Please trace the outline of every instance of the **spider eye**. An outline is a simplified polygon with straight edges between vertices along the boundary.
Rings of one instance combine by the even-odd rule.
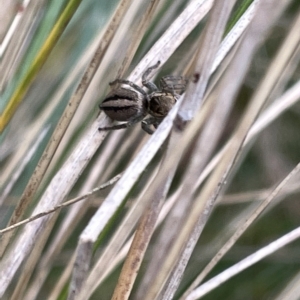
[[[150,104],[154,107],[159,107],[159,103],[160,101],[159,97],[154,97],[151,99],[151,103]]]
[[[150,114],[151,114],[156,117],[160,117],[164,116],[163,113],[162,108],[160,104],[160,97],[152,97],[150,102],[149,105]]]

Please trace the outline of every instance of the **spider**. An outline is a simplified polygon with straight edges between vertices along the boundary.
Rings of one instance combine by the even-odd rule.
[[[142,76],[142,85],[148,89],[150,93],[146,93],[143,88],[128,80],[124,79],[117,79],[110,83],[111,86],[119,85],[111,91],[99,106],[106,114],[110,118],[115,121],[124,121],[125,123],[99,128],[99,131],[104,130],[115,130],[129,127],[141,121],[141,128],[149,134],[155,132],[150,128],[152,124],[156,129],[163,119],[168,113],[177,101],[179,95],[184,92],[187,84],[187,79],[181,76],[174,76],[170,75],[162,77],[160,81],[160,89],[153,83],[148,80],[150,73],[159,66],[160,62],[159,60],[157,63],[146,70]],[[129,88],[121,87],[120,84],[129,86],[127,87]],[[149,113],[150,117],[144,120],[144,119]]]

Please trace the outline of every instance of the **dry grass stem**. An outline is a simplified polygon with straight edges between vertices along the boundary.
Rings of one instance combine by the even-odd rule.
[[[296,1],[253,0],[231,1],[196,0],[164,0],[66,1],[13,1],[0,26],[1,79],[0,128],[10,117],[10,121],[0,137],[0,236],[0,297],[7,299],[100,299],[232,299],[239,293],[254,298],[296,299],[298,294],[297,245],[281,248],[299,238],[297,197],[299,192],[299,116],[300,4]],[[140,119],[130,119],[127,126],[106,116],[109,109],[125,118],[135,112]],[[71,12],[82,1],[67,27],[60,22],[66,17],[70,20]],[[145,84],[144,72],[159,62],[159,67],[148,72],[149,82]],[[155,131],[151,136],[144,132],[145,124]],[[118,78],[125,80],[116,85],[108,84]],[[214,277],[203,283],[213,269]],[[20,103],[13,117],[11,108]],[[122,130],[104,130],[114,125]],[[102,101],[109,105],[102,113]]]

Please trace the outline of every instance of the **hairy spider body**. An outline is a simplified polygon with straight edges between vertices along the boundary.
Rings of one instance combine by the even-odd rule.
[[[150,98],[148,111],[151,116],[158,118],[164,118],[172,108],[175,104],[177,100],[176,98],[176,94],[167,93],[163,92],[154,92],[148,97]]]
[[[116,121],[131,121],[137,118],[146,116],[145,112],[147,112],[148,103],[144,96],[139,94],[139,93],[132,90],[120,87],[110,92],[101,104],[100,107],[105,112],[107,116]]]
[[[142,121],[142,127],[147,133],[152,134],[153,130],[149,127],[152,125],[156,128],[175,104],[179,95],[184,92],[187,82],[188,81],[181,76],[174,76],[170,75],[163,77],[160,81],[161,90],[158,89],[156,85],[148,80],[150,73],[159,66],[160,62],[159,62],[146,70],[142,77],[142,83],[144,87],[148,88],[150,93],[148,95],[141,87],[130,81],[123,79],[117,79],[109,84],[112,86],[119,84],[130,86],[128,88],[118,87],[111,91],[99,106],[101,110],[105,112],[107,116],[116,121],[125,121],[126,123],[114,125],[110,127],[99,128],[99,130],[115,130],[129,127],[138,122]],[[148,114],[151,116],[147,119],[143,120]]]

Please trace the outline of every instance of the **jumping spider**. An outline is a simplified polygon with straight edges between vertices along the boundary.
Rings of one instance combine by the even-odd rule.
[[[110,86],[119,85],[111,91],[99,106],[101,110],[105,112],[107,116],[116,121],[126,121],[126,123],[119,124],[108,127],[99,128],[99,130],[115,130],[129,127],[141,121],[142,129],[149,134],[153,134],[153,130],[149,127],[153,125],[156,129],[163,119],[175,104],[180,94],[184,93],[188,80],[181,76],[174,76],[170,75],[162,77],[160,81],[160,91],[156,85],[148,80],[150,73],[159,66],[160,62],[159,60],[157,63],[146,70],[142,76],[142,83],[144,87],[148,88],[149,92],[148,94],[141,87],[130,81],[123,79],[117,79],[110,83]],[[127,88],[121,87],[120,84],[130,86]],[[147,119],[143,120],[148,114],[151,116]]]

